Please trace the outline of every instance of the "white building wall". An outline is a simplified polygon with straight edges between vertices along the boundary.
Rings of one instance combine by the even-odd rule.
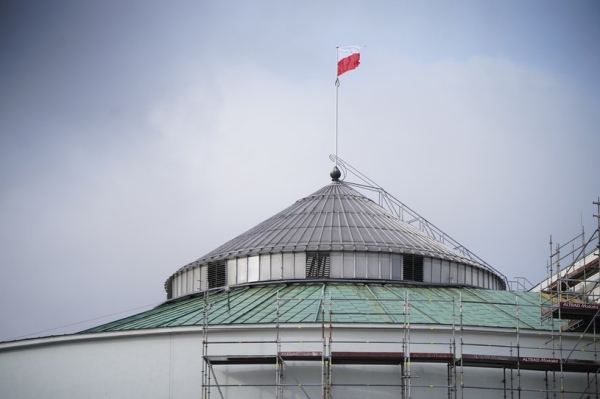
[[[197,344],[198,337],[186,334],[157,335],[129,338],[74,340],[67,340],[57,343],[52,338],[43,340],[50,344],[34,345],[26,343],[23,347],[0,351],[0,397],[5,399],[30,398],[58,399],[95,398],[185,398],[198,397],[200,386],[198,375],[201,365],[201,346]]]
[[[0,398],[21,398],[67,399],[74,398],[149,398],[196,399],[201,397],[202,343],[202,329],[194,327],[131,332],[79,335],[20,341],[0,344]],[[334,365],[332,369],[333,398],[364,398],[381,399],[400,396],[401,366]],[[208,355],[276,355],[276,330],[271,326],[252,327],[245,325],[211,330],[208,337]],[[333,351],[388,352],[402,352],[405,333],[401,326],[367,325],[334,326]],[[222,388],[225,398],[275,398],[275,365],[213,366],[218,382],[223,385],[236,385]],[[459,397],[468,398],[504,399],[503,369],[459,367],[454,370]],[[448,369],[445,364],[423,363],[411,361],[411,392],[413,398],[448,398]],[[508,330],[466,330],[462,333],[465,353],[515,356],[516,332]],[[321,361],[306,362],[287,362],[284,366],[284,398],[306,397],[297,384],[301,385],[311,397],[321,397]],[[437,326],[410,326],[410,352],[452,353],[452,328]],[[321,325],[295,324],[280,328],[281,351],[322,351]],[[524,332],[520,334],[521,356],[553,357],[548,333]],[[525,398],[545,398],[545,373],[541,371],[521,371],[518,380]],[[564,373],[565,398],[579,398],[587,385],[587,376],[583,373]],[[572,348],[579,338],[578,334],[563,333],[564,348]],[[574,351],[570,358],[593,360],[592,352]],[[507,384],[509,391],[511,382],[516,395],[517,371],[513,369],[513,375]],[[457,358],[461,350],[458,331],[455,331]],[[578,347],[589,347],[589,337],[584,336]],[[221,398],[213,384],[211,398]]]

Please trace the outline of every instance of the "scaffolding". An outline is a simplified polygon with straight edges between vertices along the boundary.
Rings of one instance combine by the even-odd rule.
[[[583,226],[580,234],[564,244],[554,243],[551,235],[549,241],[550,253],[547,269],[547,279],[533,289],[540,292],[541,312],[542,320],[550,325],[553,351],[558,351],[564,362],[560,363],[560,379],[561,393],[564,392],[564,374],[574,352],[578,350],[584,351],[589,350],[588,346],[593,345],[593,364],[598,363],[596,335],[600,328],[600,269],[599,265],[600,255],[600,198],[594,204],[597,208],[598,227],[587,240]],[[600,368],[588,372],[588,379],[587,386],[584,392],[589,398],[592,390],[598,395],[598,376]],[[569,349],[564,348],[563,335],[565,331],[580,332],[580,338],[575,346]],[[591,343],[585,341],[584,337],[591,335]]]
[[[428,327],[430,331],[441,328],[446,339],[430,340],[420,331],[416,338],[410,335],[415,327],[411,325],[411,307],[421,301],[448,302],[442,299],[412,299],[406,294],[395,299],[339,298],[327,297],[324,285],[319,298],[284,297],[277,291],[275,301],[276,319],[271,339],[239,341],[216,339],[210,342],[211,346],[221,345],[240,346],[228,354],[209,354],[208,325],[210,303],[205,293],[205,316],[203,328],[203,344],[202,399],[211,399],[211,391],[216,389],[220,399],[226,399],[225,389],[256,387],[272,392],[274,398],[297,397],[330,399],[349,398],[348,389],[358,389],[362,391],[387,390],[404,399],[416,397],[414,392],[433,391],[450,399],[477,397],[490,390],[500,391],[503,398],[522,398],[536,393],[546,398],[571,397],[599,398],[597,350],[595,332],[592,341],[580,339],[569,348],[564,347],[561,333],[550,332],[551,336],[544,346],[523,342],[519,312],[519,307],[535,305],[520,303],[516,294],[514,304],[485,302],[507,313],[512,313],[515,323],[510,343],[478,342],[472,338],[474,328],[463,321],[471,306],[482,302],[464,299],[461,295],[452,299],[452,326]],[[340,336],[334,340],[334,331],[343,332],[345,327],[333,320],[379,315],[389,316],[394,339],[365,339],[360,334],[352,338]],[[301,338],[289,336],[289,327],[280,322],[281,310],[287,301],[319,301],[318,310],[314,316],[312,334],[306,333]],[[219,384],[214,367],[237,366],[258,365],[264,367],[274,366],[274,378],[272,382],[250,383],[230,382]],[[359,373],[353,381],[342,378],[348,370],[344,367],[366,367],[388,366],[396,368],[395,379],[387,381],[372,381],[367,373]],[[446,367],[445,383],[440,383],[440,377],[431,382],[414,372],[413,365]],[[382,313],[342,312],[336,302],[354,301],[358,310],[365,301],[376,301]],[[480,384],[468,374],[477,369],[497,369],[503,372],[497,376],[501,384]],[[587,386],[583,390],[565,389],[564,373],[586,373]],[[522,382],[526,372],[542,373],[544,383],[536,388]],[[307,364],[320,364],[319,377],[297,374],[296,370]],[[585,358],[572,356],[577,350],[580,343],[587,345]],[[394,301],[401,304],[401,312],[390,311]],[[249,350],[257,347],[266,348],[267,354]],[[346,390],[344,396],[336,396],[336,389]]]

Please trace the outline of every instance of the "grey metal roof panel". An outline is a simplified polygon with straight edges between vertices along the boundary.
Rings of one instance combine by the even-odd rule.
[[[303,251],[329,251],[333,250],[356,251],[380,251],[394,253],[412,253],[473,264],[474,262],[451,248],[435,240],[411,225],[391,214],[373,201],[342,182],[332,182],[309,196],[301,199],[292,205],[244,233],[236,237],[185,267],[235,257],[263,253],[269,253]]]

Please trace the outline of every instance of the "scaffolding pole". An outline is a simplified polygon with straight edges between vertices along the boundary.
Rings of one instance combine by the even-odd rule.
[[[208,292],[204,292],[204,309],[202,353],[204,360],[202,370],[202,399],[210,399],[211,389],[216,388],[221,398],[232,397],[230,390],[238,387],[273,387],[273,383],[219,384],[220,375],[213,368],[225,365],[275,365],[275,398],[282,399],[292,393],[284,387],[298,390],[298,394],[306,398],[320,396],[324,399],[333,399],[333,365],[380,365],[400,367],[400,382],[392,383],[384,381],[378,384],[367,381],[340,381],[334,386],[345,387],[358,387],[368,390],[378,387],[399,387],[398,396],[407,399],[422,393],[424,388],[446,389],[448,399],[468,398],[467,392],[479,390],[496,391],[506,399],[526,397],[534,392],[545,393],[546,398],[550,398],[550,372],[562,375],[566,372],[587,373],[587,389],[566,389],[564,379],[560,379],[560,390],[555,384],[554,395],[560,392],[561,396],[577,394],[598,395],[598,370],[595,333],[595,324],[587,326],[594,339],[578,340],[571,336],[565,342],[559,329],[555,338],[551,338],[552,346],[529,346],[521,336],[522,320],[521,310],[523,306],[540,306],[536,304],[524,304],[519,296],[514,298],[514,303],[484,301],[489,305],[504,307],[503,313],[509,314],[511,306],[514,310],[515,329],[503,331],[511,342],[483,343],[471,340],[472,336],[465,324],[465,317],[471,309],[466,305],[480,300],[464,300],[462,292],[445,308],[452,312],[452,323],[443,335],[435,334],[434,341],[420,340],[414,335],[410,308],[422,300],[431,302],[431,299],[412,299],[407,290],[393,299],[369,298],[340,298],[339,301],[374,301],[384,312],[360,313],[364,315],[388,314],[396,327],[402,327],[402,338],[386,335],[366,342],[375,345],[374,349],[351,352],[351,344],[365,344],[363,339],[354,340],[348,337],[335,340],[346,352],[333,352],[333,321],[336,310],[332,293],[323,288],[320,297],[302,298],[313,302],[317,308],[312,319],[319,322],[310,329],[315,333],[320,329],[320,337],[286,339],[281,318],[287,308],[282,303],[300,298],[288,298],[277,290],[275,301],[275,335],[276,353],[244,355],[245,349],[254,344],[272,344],[273,340],[221,341],[211,337],[210,345],[242,345],[240,351],[230,350],[227,355],[209,355],[209,316],[211,307]],[[426,381],[422,384],[413,381],[418,375],[413,375],[413,363],[436,363],[445,365],[447,385]],[[502,383],[497,386],[479,386],[476,381],[467,384],[469,373],[474,368],[502,369]],[[321,361],[320,384],[314,376],[305,384],[303,374],[293,375],[298,361],[311,361],[310,370],[316,371],[315,362]],[[536,389],[525,383],[523,370],[536,370],[545,374],[545,385]],[[578,346],[594,348],[594,363],[579,356],[570,357]],[[353,316],[363,305],[339,311],[340,321]],[[418,350],[426,344],[444,345],[445,351],[430,349],[424,352]],[[536,350],[548,351],[552,349],[552,358],[536,355]],[[289,343],[294,345],[294,352],[285,352]],[[393,345],[401,347],[402,352],[394,352]],[[402,314],[403,318],[394,318],[394,308],[397,316]],[[321,395],[314,395],[320,385]],[[487,349],[468,349],[483,346]],[[390,305],[391,300],[396,301],[396,305]],[[329,304],[325,301],[329,293]],[[306,343],[308,350],[302,350]],[[317,353],[318,344],[322,350]],[[290,377],[286,384],[284,377]],[[444,376],[436,373],[436,378]],[[510,339],[513,333],[516,340]]]
[[[411,375],[410,344],[410,308],[409,297],[408,292],[405,291],[404,300],[404,335],[403,340],[404,362],[404,374],[403,378],[405,381],[404,388],[405,386],[405,398],[411,399]]]

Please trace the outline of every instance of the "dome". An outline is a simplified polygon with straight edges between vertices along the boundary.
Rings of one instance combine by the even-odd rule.
[[[167,280],[165,287],[168,293],[173,290],[181,295],[208,288],[264,280],[305,278],[309,277],[397,279],[421,282],[455,283],[472,284],[489,288],[505,288],[502,277],[485,265],[477,262],[429,236],[412,225],[400,219],[344,182],[335,181],[297,202],[287,208],[179,270]],[[213,273],[211,285],[210,267],[219,267],[225,271]],[[191,269],[197,269],[197,275],[187,275]],[[188,282],[184,282],[176,277],[183,275]],[[411,271],[402,273],[409,263]],[[425,276],[426,270],[430,270],[429,280]],[[206,273],[202,274],[202,266],[206,266]],[[261,266],[261,262],[268,262],[268,266]],[[202,286],[202,281],[208,282],[206,286]]]
[[[200,258],[192,264],[199,264],[239,256],[264,253],[310,251],[359,251],[405,253],[411,253],[458,261],[471,262],[459,253],[428,236],[411,225],[399,219],[373,201],[346,184],[334,182],[306,197],[299,200],[291,206]]]

